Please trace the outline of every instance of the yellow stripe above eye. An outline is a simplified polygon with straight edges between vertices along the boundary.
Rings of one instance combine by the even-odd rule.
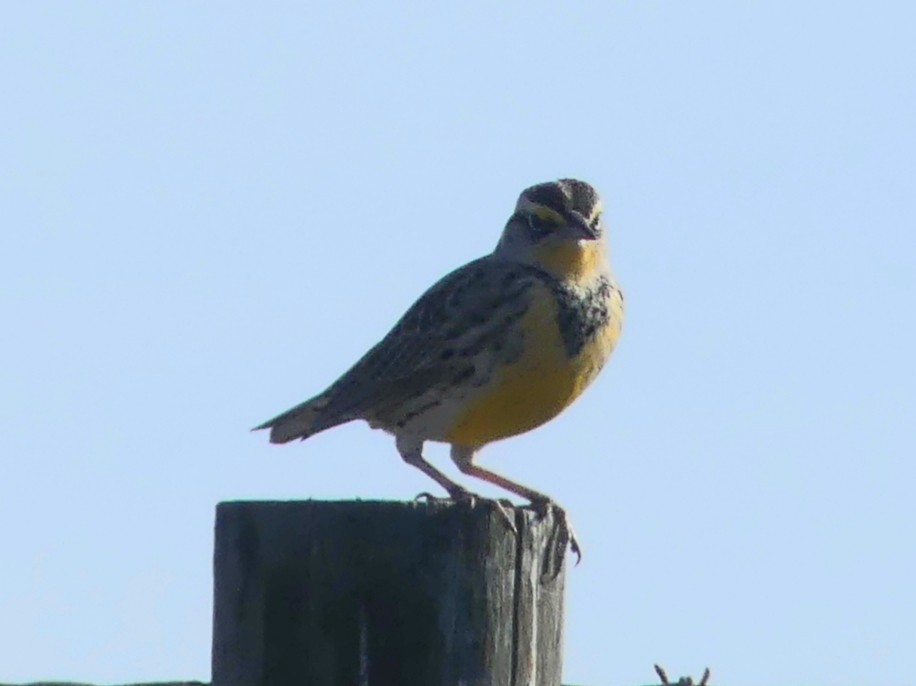
[[[533,209],[533,213],[537,215],[540,219],[551,222],[558,225],[565,224],[565,221],[559,213],[545,206],[537,206]]]

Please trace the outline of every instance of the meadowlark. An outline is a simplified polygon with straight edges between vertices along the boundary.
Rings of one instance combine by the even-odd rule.
[[[451,444],[451,458],[462,473],[484,480],[524,498],[537,508],[556,507],[550,497],[477,465],[473,459],[485,444],[535,429],[560,413],[593,381],[609,357],[620,335],[623,315],[623,294],[614,281],[607,257],[607,238],[600,198],[592,186],[579,180],[566,179],[531,186],[522,192],[494,251],[457,269],[437,282],[408,310],[387,335],[326,391],[255,428],[268,430],[273,444],[306,438],[324,430],[359,418],[394,435],[401,458],[436,481],[455,501],[477,497],[429,463],[422,454],[426,440]],[[566,536],[578,553],[574,536]]]

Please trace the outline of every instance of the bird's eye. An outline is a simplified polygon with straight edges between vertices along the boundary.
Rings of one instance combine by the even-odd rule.
[[[555,229],[555,224],[549,220],[542,217],[534,213],[530,213],[527,217],[528,224],[533,234],[538,237],[543,236],[551,232]]]

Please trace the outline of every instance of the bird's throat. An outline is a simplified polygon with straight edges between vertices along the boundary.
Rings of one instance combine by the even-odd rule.
[[[583,284],[592,282],[596,276],[606,271],[606,261],[603,246],[599,241],[583,241],[577,242],[566,242],[561,245],[546,245],[539,248],[535,251],[537,266],[563,281]]]

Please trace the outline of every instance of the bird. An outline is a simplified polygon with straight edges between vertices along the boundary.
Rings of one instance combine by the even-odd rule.
[[[522,191],[493,251],[449,273],[428,289],[404,314],[388,334],[325,391],[252,429],[269,431],[270,443],[288,443],[354,420],[365,420],[369,426],[393,434],[399,457],[434,480],[455,502],[479,498],[424,459],[423,448],[427,441],[451,444],[450,457],[462,474],[482,480],[525,499],[541,512],[558,505],[547,495],[480,466],[474,460],[485,445],[532,430],[559,415],[596,378],[619,341],[624,313],[624,296],[614,277],[608,257],[608,237],[600,196],[589,183],[569,178],[534,185]],[[577,541],[571,531],[566,537],[581,559]]]

